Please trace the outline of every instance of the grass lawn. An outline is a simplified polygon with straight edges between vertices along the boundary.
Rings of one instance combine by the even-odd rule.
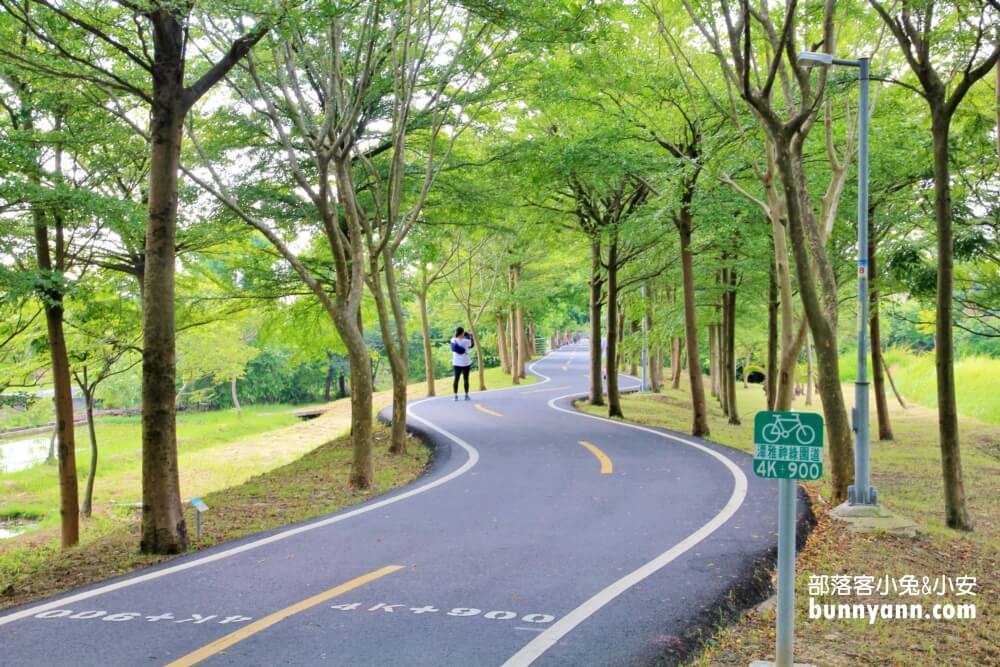
[[[872,443],[873,482],[887,508],[915,520],[922,528],[915,539],[882,534],[854,535],[829,517],[827,482],[803,483],[812,497],[819,522],[798,559],[796,591],[796,661],[823,665],[1000,665],[1000,425],[960,417],[963,465],[969,509],[977,530],[966,535],[946,528],[943,518],[943,490],[935,411],[915,404],[904,410],[893,401],[890,413],[896,441]],[[922,603],[927,610],[935,603],[976,603],[976,620],[890,620],[886,621],[816,620],[808,619],[809,575],[887,576],[898,578],[910,574],[919,578],[972,576],[977,578],[976,596],[864,597],[816,596],[817,604],[870,603]],[[754,659],[774,659],[774,613],[752,610],[736,625],[722,629],[705,643],[704,652],[690,663],[697,665],[747,665]],[[687,388],[623,397],[623,410],[628,420],[689,433],[691,424]],[[760,385],[738,388],[738,404],[743,424],[730,426],[713,398],[709,402],[711,439],[747,452],[752,451],[752,414],[764,408],[765,398]],[[792,409],[821,411],[821,405],[806,406],[800,396]],[[844,387],[848,407],[853,406],[853,387]],[[581,405],[589,413],[606,414],[605,409]]]
[[[210,479],[201,469],[203,461],[211,458],[222,445],[295,424],[299,421],[288,406],[265,405],[245,407],[241,418],[232,410],[208,412],[181,412],[177,420],[179,461],[182,468],[193,471],[199,482],[191,485],[190,491],[196,494],[218,487],[223,480]],[[141,500],[141,416],[127,417],[105,417],[95,420],[98,445],[98,474],[95,484],[95,504],[98,510],[117,504],[135,503]],[[39,464],[17,472],[0,474],[0,488],[4,489],[0,503],[0,518],[21,516],[39,519],[44,527],[58,523],[59,490],[56,465]],[[87,425],[80,425],[75,430],[77,451],[76,458],[81,497],[86,483],[91,455]],[[277,444],[253,449],[254,461],[240,461],[224,474],[250,476],[261,462],[282,455]]]
[[[375,487],[362,493],[347,486],[352,447],[347,434],[350,423],[350,400],[329,403],[329,410],[316,419],[298,423],[288,407],[264,406],[244,410],[243,421],[230,411],[179,417],[179,458],[182,498],[202,496],[210,508],[201,541],[192,540],[191,550],[339,510],[403,485],[417,478],[426,466],[430,452],[414,440],[405,456],[390,456],[387,451],[388,432],[380,426],[373,435]],[[64,552],[58,546],[57,491],[38,481],[34,497],[25,490],[17,502],[55,516],[39,529],[0,543],[0,608],[13,606],[171,558],[138,554],[139,517],[132,506],[110,502],[111,497],[134,503],[140,497],[140,457],[137,422],[128,425],[132,430],[132,444],[118,450],[110,443],[102,449],[96,486],[94,518],[81,522],[81,544]],[[45,465],[0,478],[0,484],[14,484],[9,479],[29,473],[49,475],[52,487],[56,485],[55,470]],[[251,411],[255,418],[293,424],[263,432],[248,426]],[[510,378],[494,368],[485,373],[488,388],[510,386]],[[391,390],[374,393],[373,404],[376,412],[391,403]],[[416,400],[426,395],[426,383],[410,384],[409,397]],[[112,473],[110,460],[115,450],[123,458],[120,469]],[[90,459],[80,451],[81,488]],[[194,532],[193,511],[186,505],[188,530]],[[1,507],[15,507],[5,491]],[[438,382],[438,393],[451,389]]]
[[[992,424],[1000,424],[1000,392],[995,391],[997,379],[1000,375],[1000,359],[981,356],[956,358],[954,365],[956,396],[960,416],[970,417]],[[937,404],[936,362],[933,352],[915,352],[900,348],[890,348],[883,353],[905,401],[918,403],[933,409]],[[842,382],[854,382],[856,374],[856,353],[849,352],[841,356],[840,367]],[[869,378],[871,366],[869,356]]]

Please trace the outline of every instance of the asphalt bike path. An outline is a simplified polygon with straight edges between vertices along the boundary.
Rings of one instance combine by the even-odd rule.
[[[412,402],[407,421],[436,448],[430,472],[411,485],[337,514],[218,546],[134,574],[0,614],[0,665],[281,665],[474,666],[670,664],[692,645],[694,633],[717,622],[719,605],[771,556],[775,545],[777,484],[753,477],[748,455],[689,436],[597,418],[574,411],[571,400],[587,393],[588,349],[576,344],[553,352],[531,366],[540,382],[472,395],[474,400],[454,402],[450,395]],[[622,375],[622,385],[628,389],[636,380]]]

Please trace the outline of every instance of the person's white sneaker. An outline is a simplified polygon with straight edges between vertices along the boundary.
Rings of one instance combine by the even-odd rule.
[[[466,393],[465,397],[465,401],[470,401],[471,399],[468,393],[467,395]],[[456,399],[457,401],[457,396]]]
[[[458,394],[455,394],[454,397],[454,401],[458,402],[459,398]]]

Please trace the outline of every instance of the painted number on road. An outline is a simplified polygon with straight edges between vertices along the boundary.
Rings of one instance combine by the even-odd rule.
[[[346,611],[365,611],[377,613],[381,612],[422,615],[438,613],[443,611],[446,616],[457,617],[480,617],[491,620],[499,620],[503,621],[518,619],[519,615],[517,612],[504,610],[493,610],[484,612],[477,608],[453,608],[449,610],[440,609],[432,606],[408,607],[404,604],[393,604],[381,602],[369,606],[358,602],[331,605],[331,609]],[[520,621],[528,623],[543,624],[551,623],[556,617],[550,614],[530,613],[520,616]]]
[[[252,617],[240,615],[219,616],[215,614],[209,615],[192,614],[188,617],[176,618],[170,612],[153,615],[145,615],[139,612],[121,612],[109,613],[103,610],[88,610],[76,612],[68,609],[57,609],[45,611],[35,614],[34,618],[44,619],[67,618],[73,620],[89,620],[98,619],[111,622],[121,622],[141,619],[149,622],[170,621],[176,624],[190,623],[195,624],[201,624],[217,619],[216,623],[223,624],[229,624],[242,623],[253,620]]]

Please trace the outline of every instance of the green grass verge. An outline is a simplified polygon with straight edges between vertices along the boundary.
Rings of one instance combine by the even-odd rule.
[[[141,469],[141,417],[106,417],[95,420],[98,446],[98,475],[95,485],[95,502],[102,505],[139,502],[141,495],[137,472]],[[246,407],[241,417],[233,410],[196,413],[185,412],[178,415],[177,424],[179,462],[182,467],[199,452],[216,448],[226,443],[294,424],[298,421],[289,406],[266,405]],[[20,471],[0,474],[0,488],[3,492],[0,502],[0,518],[4,519],[27,514],[41,519],[45,526],[58,522],[59,489],[56,465],[39,464]],[[88,429],[82,424],[75,429],[76,449],[76,464],[81,495],[85,487],[91,456]],[[237,460],[228,462],[238,472],[242,463]]]
[[[872,443],[873,480],[886,507],[916,521],[922,528],[916,539],[881,534],[857,536],[829,517],[829,506],[819,502],[814,506],[820,521],[798,559],[796,591],[796,661],[824,665],[891,665],[1000,664],[1000,494],[1000,427],[965,417],[960,420],[964,478],[970,513],[977,528],[972,534],[948,530],[943,521],[943,490],[935,411],[915,404],[905,410],[893,402],[890,409],[895,441]],[[898,578],[908,574],[921,577],[972,576],[978,580],[976,621],[879,621],[875,623],[807,618],[809,575],[890,576]],[[705,640],[705,650],[692,665],[745,665],[756,659],[774,659],[774,614],[752,610],[738,623]],[[690,433],[690,404],[685,385],[679,390],[666,390],[661,394],[636,394],[623,397],[623,411],[629,421]],[[730,425],[714,399],[709,398],[710,439],[744,451],[752,451],[752,415],[764,407],[765,399],[760,385],[739,389],[737,401],[742,420],[739,426]],[[828,596],[817,603],[918,602],[928,607],[936,602],[959,603],[971,600],[952,596],[873,599]],[[815,500],[830,496],[828,484],[822,481],[804,485]],[[805,406],[801,396],[792,409],[821,412],[821,405]],[[586,412],[604,415],[607,409],[580,404]],[[853,404],[853,391],[848,387],[844,397],[850,408]]]
[[[995,390],[1000,374],[1000,359],[981,356],[958,358],[954,365],[958,414],[994,424],[1000,424],[1000,393]],[[892,348],[883,353],[897,386],[905,401],[933,408],[937,406],[936,362],[933,352],[918,353],[902,348]],[[856,353],[852,351],[841,356],[839,365],[842,382],[854,382],[856,375]],[[869,356],[869,374],[871,365]]]

